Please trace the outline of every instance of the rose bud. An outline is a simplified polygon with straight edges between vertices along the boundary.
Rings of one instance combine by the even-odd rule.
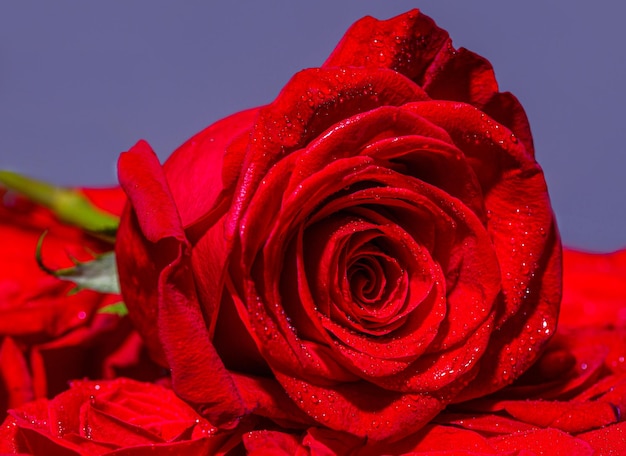
[[[273,419],[294,405],[292,423],[310,421],[372,440],[396,439],[416,431],[451,402],[482,396],[511,383],[535,361],[556,327],[561,285],[560,243],[542,171],[536,161],[525,112],[512,94],[499,92],[490,63],[467,50],[453,48],[448,34],[416,10],[384,21],[367,17],[354,24],[322,67],[296,73],[272,103],[222,119],[188,140],[161,166],[148,144],[142,141],[119,158],[119,179],[130,200],[121,219],[116,251],[123,295],[133,320],[157,360],[171,369],[174,390],[218,426],[233,426],[240,417],[253,412]],[[292,405],[277,399],[286,392]]]

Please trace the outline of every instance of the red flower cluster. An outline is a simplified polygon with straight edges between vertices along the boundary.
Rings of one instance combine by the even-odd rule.
[[[68,296],[71,286],[37,269],[34,249],[43,230],[48,230],[43,253],[47,265],[59,268],[113,247],[91,235],[59,222],[51,212],[9,192],[1,193],[0,243],[5,259],[0,266],[0,409],[10,409],[0,431],[0,452],[12,454],[140,455],[181,454],[256,455],[565,454],[569,455],[626,454],[626,273],[626,251],[604,256],[567,251],[562,272],[560,244],[541,168],[536,163],[526,115],[513,95],[499,92],[490,63],[467,50],[453,48],[446,32],[415,10],[384,22],[367,17],[354,25],[321,68],[305,70],[293,77],[273,103],[225,118],[191,138],[162,166],[144,141],[119,158],[120,182],[128,198],[115,243],[122,293],[133,320],[97,312],[120,297],[85,291]],[[118,215],[126,198],[120,190],[84,191],[93,204]],[[156,381],[157,367],[142,357],[144,343],[152,358],[172,374]],[[564,288],[560,327],[556,330],[563,273]]]
[[[50,211],[0,187],[0,249],[2,257],[0,264],[0,417],[5,418],[7,408],[17,407],[30,400],[52,396],[67,388],[68,381],[77,378],[111,378],[121,375],[130,375],[145,379],[151,378],[157,370],[146,358],[141,340],[128,320],[111,314],[99,313],[98,309],[121,300],[120,296],[102,294],[87,290],[72,295],[73,283],[59,280],[40,269],[35,260],[36,248],[39,238],[47,232],[43,244],[43,258],[47,265],[56,269],[72,266],[74,260],[85,261],[93,258],[94,253],[111,250],[112,246],[78,229],[59,222]],[[120,214],[126,200],[122,190],[117,189],[83,190],[94,205],[113,214]]]

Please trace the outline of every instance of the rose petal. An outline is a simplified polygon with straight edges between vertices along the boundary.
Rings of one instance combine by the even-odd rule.
[[[449,40],[440,50],[424,74],[422,86],[427,93],[434,99],[451,100],[472,104],[480,109],[485,105],[498,90],[492,66],[485,58],[463,48],[455,50]]]
[[[516,420],[496,414],[467,414],[442,412],[433,421],[439,424],[452,425],[479,432],[484,435],[493,435],[510,434],[518,432],[528,431],[534,428],[533,426],[524,422]]]
[[[412,11],[385,21],[380,21],[371,17],[365,17],[353,24],[348,30],[324,64],[323,67],[333,67],[352,66],[370,68],[389,68],[406,75],[412,80],[423,74],[443,45],[447,43],[448,33],[437,27],[433,20],[416,10]]]
[[[240,158],[232,154],[241,152],[235,148],[229,148],[231,141],[242,134],[247,133],[258,113],[259,109],[255,108],[231,115],[212,124],[189,139],[170,156],[163,167],[175,204],[178,209],[183,225],[188,225],[200,218],[212,208],[224,190],[232,190],[238,176]],[[204,185],[207,181],[212,182],[210,186]],[[198,188],[203,188],[201,192],[194,191]]]
[[[269,454],[279,456],[305,456],[309,454],[301,445],[297,436],[277,431],[262,430],[264,431],[253,431],[248,433],[243,436],[243,441],[248,455],[253,456],[263,456]]]
[[[447,454],[482,455],[489,454],[498,454],[493,448],[488,440],[476,432],[456,427],[439,425],[429,425],[414,435],[393,445],[404,454],[437,454],[440,452]]]
[[[495,437],[489,439],[489,444],[497,450],[501,452],[511,452],[522,449],[531,452],[531,454],[559,454],[571,456],[590,456],[594,454],[592,447],[585,441],[558,430],[554,429],[537,429],[524,432]]]
[[[146,143],[140,143],[137,147],[121,156],[119,165],[120,181],[131,201],[142,231],[151,244],[141,258],[149,258],[155,264],[166,265],[158,275],[156,285],[158,309],[155,313],[160,339],[167,362],[173,373],[172,384],[177,393],[188,401],[197,404],[210,404],[211,421],[217,424],[233,421],[244,415],[244,406],[237,388],[211,342],[207,333],[203,315],[198,303],[191,266],[190,248],[157,158]],[[201,389],[195,379],[207,378]],[[179,350],[184,346],[190,349]]]
[[[2,385],[2,390],[6,392],[6,397],[0,395],[0,417],[4,418],[4,413],[8,408],[12,408],[34,399],[32,380],[27,363],[20,349],[12,338],[8,337],[4,337],[0,345],[0,381]]]
[[[590,340],[580,331],[568,331],[560,326],[557,333],[551,341],[541,358],[521,377],[512,385],[502,392],[501,397],[505,399],[520,398],[563,399],[569,399],[597,381],[605,368],[605,362],[610,351],[607,346],[596,340]]]
[[[381,440],[392,435],[398,437],[405,436],[421,424],[426,424],[443,406],[443,400],[424,394],[390,394],[371,384],[362,382],[357,385],[348,383],[320,387],[295,378],[287,377],[276,370],[275,375],[292,399],[315,420],[331,428],[344,430],[357,436],[374,440]]]
[[[626,422],[620,422],[603,428],[580,434],[576,437],[579,439],[588,442],[598,455],[615,455],[626,454]]]
[[[613,406],[605,402],[568,402],[546,401],[503,401],[502,405],[507,412],[517,419],[524,422],[542,427],[552,427],[570,433],[577,433],[614,423],[618,419]]]

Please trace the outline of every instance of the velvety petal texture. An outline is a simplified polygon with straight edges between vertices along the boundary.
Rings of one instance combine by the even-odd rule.
[[[164,366],[171,369],[173,389],[214,424],[228,429],[252,413],[295,429],[310,428],[312,422],[360,441],[395,441],[416,433],[450,403],[481,397],[509,385],[536,361],[555,331],[561,292],[561,247],[541,167],[536,162],[526,115],[513,95],[499,92],[490,63],[469,51],[453,47],[447,33],[416,10],[382,22],[368,17],[354,24],[322,67],[303,70],[291,79],[272,103],[222,119],[186,142],[162,166],[143,140],[119,158],[119,180],[129,199],[121,221],[116,250],[123,294],[132,318],[154,356]],[[269,431],[244,437],[245,448],[254,453],[298,454],[300,439]],[[467,455],[496,450],[483,436],[468,439]],[[307,437],[311,451],[329,447],[316,432]],[[425,449],[438,452],[436,438]]]

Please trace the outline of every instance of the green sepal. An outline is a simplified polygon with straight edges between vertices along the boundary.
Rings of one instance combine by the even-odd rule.
[[[99,309],[97,313],[112,314],[117,315],[121,317],[128,315],[128,309],[124,302],[120,301],[112,304],[107,305]]]
[[[73,282],[77,287],[71,292],[76,292],[84,289],[88,289],[103,293],[109,293],[120,294],[120,289],[114,251],[94,255],[94,259],[89,261],[83,262],[73,259],[75,266],[67,268],[63,268],[54,270],[46,266],[43,261],[42,254],[42,249],[43,241],[47,232],[44,232],[39,239],[36,247],[35,258],[40,268],[47,273],[62,280]]]
[[[24,196],[30,200],[51,210],[61,222],[73,225],[90,232],[110,242],[114,242],[117,229],[119,222],[119,218],[94,206],[84,194],[78,190],[68,188],[58,187],[51,184],[33,179],[10,171],[0,170],[0,184],[11,190]]]

